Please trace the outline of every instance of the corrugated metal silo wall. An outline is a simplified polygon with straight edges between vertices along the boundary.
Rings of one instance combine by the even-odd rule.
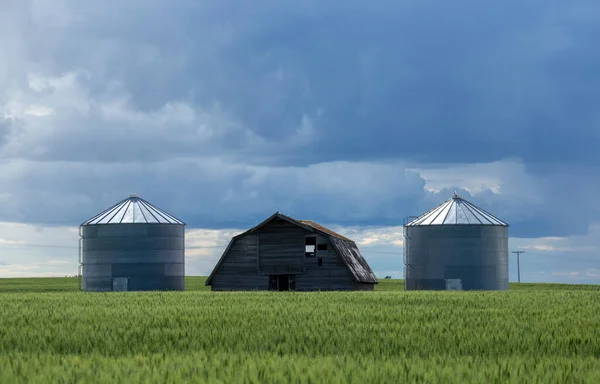
[[[439,226],[406,226],[406,289],[411,290],[421,289],[432,290],[446,290],[446,279],[462,279],[462,290],[508,290],[508,227],[502,226],[493,226],[441,225]]]
[[[128,277],[128,291],[159,290],[184,290],[184,277],[185,273],[184,256],[184,239],[185,233],[183,225],[163,224],[137,224],[110,224],[85,226],[81,227],[82,239],[82,260],[83,264],[82,289],[86,291],[113,291],[113,278],[122,277]]]

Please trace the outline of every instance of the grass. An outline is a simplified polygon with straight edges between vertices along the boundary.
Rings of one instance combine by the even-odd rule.
[[[79,292],[79,279],[72,277],[49,278],[0,278],[0,293],[17,292]],[[512,291],[517,290],[585,290],[600,291],[600,285],[539,283],[510,283],[508,288]],[[399,291],[404,290],[404,281],[400,279],[380,279],[376,287],[376,291]],[[210,291],[210,287],[205,286],[206,277],[198,276],[188,276],[185,281],[186,287],[186,291]]]
[[[93,382],[129,383],[136,382],[162,383],[191,382],[230,383],[234,382],[337,383],[395,382],[494,383],[588,383],[600,381],[600,287],[550,284],[513,284],[509,292],[403,292],[403,281],[383,279],[375,292],[280,293],[276,292],[207,292],[202,277],[186,279],[187,292],[84,293],[77,291],[76,278],[0,279],[0,383]]]

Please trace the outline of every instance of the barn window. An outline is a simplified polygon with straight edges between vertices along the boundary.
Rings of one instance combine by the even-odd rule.
[[[305,256],[308,257],[315,257],[316,255],[316,237],[306,237],[305,240]]]
[[[323,260],[322,258],[318,258],[318,266],[322,266],[323,264]]]
[[[318,244],[317,246],[317,250],[320,251],[325,251],[329,248],[328,247],[326,243],[322,244]]]

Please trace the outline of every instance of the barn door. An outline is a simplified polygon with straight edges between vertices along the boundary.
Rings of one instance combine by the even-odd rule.
[[[273,291],[277,291],[278,289],[278,279],[277,275],[270,275],[269,278],[269,285],[268,290]]]
[[[289,275],[289,290],[291,291],[295,291],[296,289],[296,278],[295,280],[296,275]]]
[[[278,278],[278,291],[289,291],[289,275],[279,275]]]

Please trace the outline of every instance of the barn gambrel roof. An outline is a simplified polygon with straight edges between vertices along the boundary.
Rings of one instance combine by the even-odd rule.
[[[336,251],[350,271],[355,281],[359,283],[368,283],[377,284],[378,280],[362,255],[354,241],[310,220],[298,220],[277,212],[254,227],[244,232],[233,237],[216,265],[206,281],[205,285],[210,285],[212,279],[232,246],[237,239],[246,235],[254,233],[273,220],[277,219],[281,219],[314,233],[318,233],[328,238]]]

